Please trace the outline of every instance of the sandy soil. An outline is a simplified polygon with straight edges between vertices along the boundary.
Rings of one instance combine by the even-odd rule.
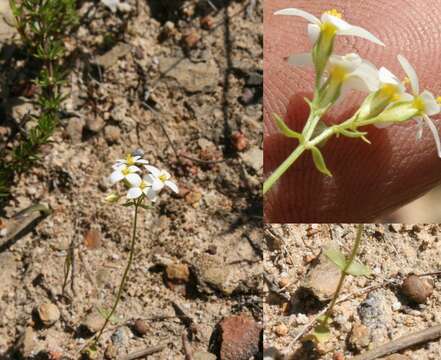
[[[321,251],[331,243],[336,244],[347,254],[350,250],[354,235],[354,225],[275,225],[267,226],[265,236],[267,249],[264,253],[264,270],[267,278],[277,287],[284,286],[281,296],[269,291],[270,285],[266,284],[266,295],[264,299],[265,343],[267,347],[274,346],[293,359],[334,359],[351,358],[357,351],[349,343],[355,327],[362,325],[367,328],[368,333],[365,347],[360,347],[358,351],[365,351],[402,336],[440,323],[441,294],[439,281],[436,276],[426,277],[428,281],[432,281],[434,288],[433,293],[424,304],[418,305],[412,304],[400,291],[401,280],[410,273],[421,274],[439,271],[440,266],[439,225],[376,225],[370,224],[365,226],[363,245],[359,254],[359,260],[370,267],[372,274],[368,277],[347,277],[342,296],[352,294],[347,300],[336,306],[332,328],[332,336],[329,342],[320,345],[316,351],[306,351],[299,341],[293,343],[292,339],[325,307],[326,303],[318,303],[309,295],[302,291],[307,273],[313,269]],[[411,359],[440,359],[441,349],[439,341],[434,341],[409,349],[404,352]]]
[[[152,210],[141,212],[134,265],[111,329],[103,335],[101,353],[112,343],[118,358],[139,348],[166,343],[165,350],[148,358],[157,359],[184,359],[181,337],[187,326],[176,316],[175,303],[198,325],[191,344],[194,350],[207,350],[214,327],[223,318],[232,314],[245,314],[260,322],[261,225],[262,111],[262,1],[178,1],[165,4],[161,1],[129,1],[123,11],[113,13],[98,2],[83,2],[80,7],[81,25],[66,41],[70,52],[66,66],[71,67],[66,93],[70,93],[61,126],[53,137],[53,142],[44,148],[41,164],[17,180],[12,190],[12,198],[3,210],[1,246],[20,221],[13,215],[35,203],[48,204],[53,213],[39,222],[37,226],[0,251],[0,354],[28,351],[33,354],[49,352],[72,358],[88,338],[82,332],[89,313],[110,309],[128,254],[133,209],[105,204],[103,199],[110,189],[107,179],[114,160],[137,148],[143,149],[150,163],[169,169],[182,191],[178,197],[166,193]],[[0,64],[2,76],[3,115],[8,121],[2,124],[2,134],[12,134],[25,113],[33,112],[32,98],[11,90],[13,85],[29,82],[29,72],[23,68],[23,55],[18,45],[2,53]],[[35,316],[35,308],[46,302],[55,303],[62,317],[50,328],[39,327]],[[180,263],[190,271],[181,284],[174,284],[167,279],[166,268]],[[61,296],[66,256],[74,248],[74,277],[69,276],[65,296]],[[133,320],[138,318],[146,319],[147,333],[143,337],[133,333]],[[98,245],[91,245],[86,234],[92,229],[97,231]],[[32,333],[25,344],[19,343],[28,328]]]

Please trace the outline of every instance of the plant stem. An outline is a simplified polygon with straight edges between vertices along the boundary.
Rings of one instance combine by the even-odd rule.
[[[120,300],[125,282],[133,260],[134,248],[136,237],[137,220],[138,210],[140,202],[136,200],[135,205],[135,211],[133,225],[131,244],[130,252],[127,264],[120,283],[116,299],[110,312],[107,316],[103,326],[100,330],[94,341],[94,344],[97,344],[105,328],[113,315]]]
[[[265,180],[263,187],[263,194],[265,194],[273,185],[288,169],[302,154],[306,149],[304,145],[301,144],[290,154],[288,158],[286,158],[282,164]]]
[[[334,126],[327,129],[319,135],[312,140],[306,142],[302,144],[299,144],[295,150],[285,160],[264,182],[263,191],[264,195],[274,184],[289,168],[303,153],[304,151],[313,146],[315,146],[335,134],[336,126]]]
[[[342,270],[338,285],[334,294],[331,302],[326,312],[322,323],[326,326],[332,314],[333,310],[343,286],[344,280],[347,275],[347,271],[355,259],[356,256],[361,243],[362,235],[364,224],[358,224],[357,229],[356,238],[352,248],[350,256],[343,270]]]

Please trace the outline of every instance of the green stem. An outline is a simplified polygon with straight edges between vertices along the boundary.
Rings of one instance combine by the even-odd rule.
[[[104,324],[100,330],[94,341],[94,344],[97,344],[105,328],[113,315],[120,300],[127,276],[132,263],[133,258],[135,241],[136,237],[137,218],[138,212],[138,208],[140,203],[138,200],[135,204],[135,211],[134,218],[132,235],[130,252],[127,264],[120,283],[116,299],[110,312],[106,318]]]
[[[350,256],[344,268],[341,273],[340,279],[330,304],[326,312],[322,323],[326,326],[332,314],[333,310],[338,298],[344,283],[345,278],[347,275],[347,271],[355,259],[356,256],[361,243],[362,235],[364,224],[358,224],[356,238],[352,248]]]
[[[327,129],[318,136],[312,140],[307,142],[308,143],[299,144],[295,150],[285,160],[264,182],[263,191],[264,195],[274,184],[289,168],[303,153],[306,150],[313,146],[317,145],[327,138],[331,136],[335,133],[335,126]]]
[[[304,145],[300,144],[271,175],[264,181],[263,190],[264,195],[274,184],[288,169],[302,154],[306,149]]]

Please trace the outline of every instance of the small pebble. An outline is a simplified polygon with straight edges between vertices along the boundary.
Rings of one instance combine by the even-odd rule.
[[[188,265],[184,264],[171,264],[167,266],[166,271],[167,276],[168,280],[172,281],[175,283],[184,283],[188,282],[190,274],[189,268]]]
[[[196,46],[200,40],[200,37],[197,32],[193,29],[190,32],[185,35],[184,34],[183,40],[186,47],[190,49],[196,47]]]
[[[334,360],[345,360],[344,354],[341,352],[336,352],[335,354],[334,352],[333,359]]]
[[[49,327],[55,323],[60,317],[60,313],[56,305],[55,305],[51,303],[45,303],[40,305],[37,309],[38,314],[39,318],[44,326]]]
[[[111,125],[109,125],[104,128],[104,136],[106,140],[109,144],[115,143],[119,140],[121,135],[121,131],[119,127]]]
[[[95,333],[99,331],[104,324],[105,320],[105,318],[100,314],[96,312],[93,312],[88,314],[83,324],[91,333]]]
[[[277,336],[286,336],[288,334],[289,330],[287,326],[285,324],[281,323],[274,327],[274,331]]]
[[[282,288],[286,287],[289,283],[289,278],[287,277],[283,277],[279,279],[278,284],[280,288]]]
[[[365,325],[358,323],[357,323],[353,325],[351,333],[349,339],[349,343],[353,349],[355,349],[359,351],[369,346],[370,342],[370,336],[369,329]]]
[[[137,319],[134,324],[134,328],[137,334],[138,334],[141,336],[146,335],[149,329],[149,328],[144,320],[141,319]]]
[[[397,301],[393,303],[392,306],[391,305],[393,311],[397,311],[401,309],[402,304],[398,301]]]
[[[110,360],[116,359],[117,357],[118,351],[116,346],[111,343],[106,347],[104,355],[105,359]]]
[[[232,141],[233,145],[237,152],[238,151],[243,151],[247,148],[248,144],[248,141],[244,134],[241,132],[237,131],[232,134]]]
[[[433,291],[433,286],[428,280],[418,276],[414,275],[409,275],[403,282],[401,286],[401,293],[405,296],[411,301],[418,304],[424,304],[428,298],[432,295]]]
[[[207,30],[211,30],[214,26],[214,20],[212,16],[208,15],[203,17],[200,20],[200,24],[203,29]]]

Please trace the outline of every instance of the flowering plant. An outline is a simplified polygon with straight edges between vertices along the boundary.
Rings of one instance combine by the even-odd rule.
[[[312,45],[312,52],[292,55],[288,59],[289,64],[297,66],[313,66],[315,73],[313,100],[305,99],[309,106],[310,113],[302,132],[297,132],[289,128],[279,115],[273,114],[276,123],[281,133],[298,141],[298,145],[279,167],[265,180],[263,189],[264,195],[299,157],[306,151],[311,151],[315,167],[325,175],[332,176],[331,172],[326,165],[321,149],[331,136],[344,136],[352,138],[359,138],[368,143],[366,125],[374,125],[381,128],[395,124],[400,124],[413,119],[417,121],[417,139],[421,138],[424,125],[428,126],[433,135],[439,157],[441,157],[441,144],[438,132],[430,117],[440,113],[441,96],[437,98],[428,90],[420,91],[418,77],[414,68],[404,56],[398,54],[398,60],[407,76],[403,83],[385,67],[378,68],[355,53],[340,55],[332,53],[336,36],[356,36],[382,46],[383,42],[367,30],[349,23],[342,19],[342,15],[335,9],[323,13],[320,19],[305,11],[294,8],[275,11],[275,15],[282,15],[302,17],[308,21],[308,35]],[[356,90],[368,93],[359,109],[349,118],[338,124],[326,125],[321,118],[350,90]],[[406,92],[406,86],[410,82],[411,92]]]
[[[133,258],[136,235],[138,212],[139,208],[150,209],[149,205],[145,204],[145,200],[155,203],[163,189],[166,187],[170,188],[175,194],[179,192],[177,185],[171,180],[171,176],[167,171],[159,169],[151,165],[148,165],[148,161],[142,158],[144,154],[142,150],[139,149],[127,155],[125,159],[118,159],[112,167],[113,171],[109,178],[112,184],[119,186],[119,191],[115,191],[108,195],[105,200],[109,203],[114,204],[124,197],[123,191],[126,191],[125,197],[127,201],[122,206],[134,207],[134,217],[132,231],[132,236],[129,256],[126,267],[121,280],[115,301],[110,311],[106,316],[105,322],[98,333],[93,339],[93,343],[87,349],[89,353],[95,351],[96,345],[104,330],[114,313],[121,297],[125,283]]]

